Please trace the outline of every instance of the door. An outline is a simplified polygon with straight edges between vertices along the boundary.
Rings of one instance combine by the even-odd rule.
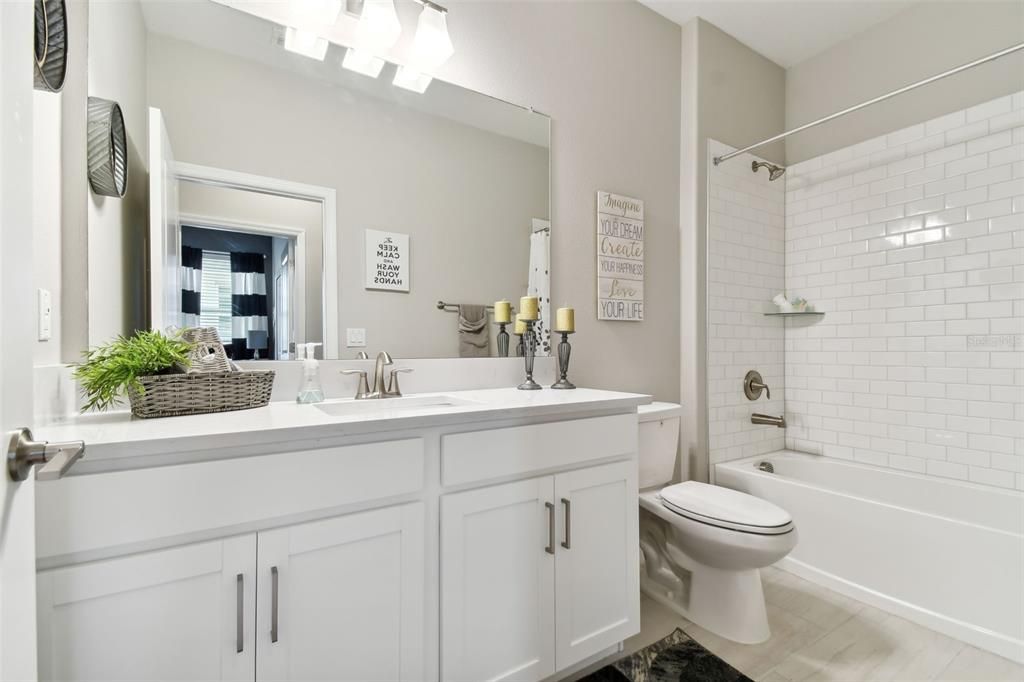
[[[26,291],[26,284],[33,281],[32,185],[33,55],[34,16],[32,3],[26,1],[0,3],[0,311],[0,439],[5,450],[12,431],[32,424],[33,331],[36,327],[33,293]],[[35,520],[34,477],[19,483],[11,481],[5,470],[0,470],[0,680],[28,680],[36,677],[35,586]]]
[[[257,627],[257,680],[397,681],[426,679],[425,661],[425,516],[422,502],[399,506],[298,525],[260,533],[258,540],[259,568],[259,593]]]
[[[150,107],[149,112],[149,195],[150,199],[149,252],[150,319],[152,328],[164,329],[170,326],[181,326],[180,237],[180,221],[178,195],[178,183],[173,152],[162,113],[159,109]]]
[[[559,669],[563,669],[624,640],[640,631],[640,612],[638,554],[639,541],[636,466],[635,462],[623,462],[562,473],[555,477],[555,500],[560,512],[559,542],[555,573],[556,662]]]
[[[446,681],[539,680],[555,673],[554,621],[555,519],[552,477],[544,477],[449,495],[441,499],[441,579],[442,647],[441,678]]]
[[[249,680],[255,679],[255,653],[256,535],[251,535],[104,560],[38,573],[39,671],[41,680]]]

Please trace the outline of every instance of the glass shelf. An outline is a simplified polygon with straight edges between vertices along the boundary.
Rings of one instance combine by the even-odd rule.
[[[805,311],[801,312],[796,311],[792,312],[774,312],[764,313],[765,316],[782,317],[786,318],[795,317],[823,317],[826,313],[818,311]]]

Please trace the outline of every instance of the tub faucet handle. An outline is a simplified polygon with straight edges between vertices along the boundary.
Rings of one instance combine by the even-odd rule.
[[[768,400],[771,399],[769,387],[764,382],[760,374],[755,370],[750,370],[745,376],[743,384],[745,396],[752,401],[757,400],[760,396],[763,389]]]

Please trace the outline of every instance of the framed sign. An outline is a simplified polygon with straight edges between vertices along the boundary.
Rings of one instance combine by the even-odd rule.
[[[597,194],[597,210],[598,320],[644,321],[644,204],[642,200],[600,191]]]
[[[409,236],[405,234],[378,231],[367,229],[365,233],[366,262],[365,269],[365,289],[409,292],[410,288],[410,265]]]

